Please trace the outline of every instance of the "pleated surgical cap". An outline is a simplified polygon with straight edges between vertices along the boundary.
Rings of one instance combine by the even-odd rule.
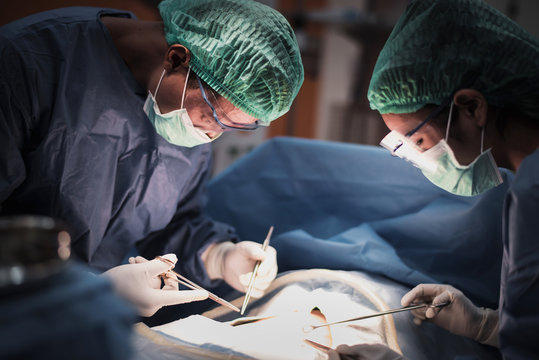
[[[474,88],[482,93],[490,105],[516,110],[539,120],[539,41],[514,22],[481,0],[418,0],[411,3],[395,26],[379,56],[373,72],[368,92],[370,107],[382,113],[412,113],[429,104],[440,105],[444,99],[461,88]]]
[[[253,0],[164,0],[158,6],[164,23],[166,39],[169,45],[178,43],[183,45],[191,51],[190,66],[205,82],[234,105],[246,113],[259,119],[261,124],[266,125],[288,111],[302,84],[304,73],[298,45],[293,30],[285,18],[274,9]]]

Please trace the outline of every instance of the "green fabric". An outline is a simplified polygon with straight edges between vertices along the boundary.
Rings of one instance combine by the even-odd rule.
[[[440,105],[444,99],[460,88],[474,88],[482,93],[490,105],[516,110],[539,120],[539,41],[511,20],[481,0],[418,0],[411,3],[394,28],[380,54],[374,69],[368,92],[370,107],[382,113],[412,113],[429,104]]]
[[[164,23],[166,39],[169,45],[177,43],[184,45],[191,51],[191,68],[212,88],[241,110],[259,119],[262,124],[266,125],[288,111],[302,84],[304,74],[298,45],[292,28],[283,16],[272,8],[252,0],[164,0],[158,6]]]

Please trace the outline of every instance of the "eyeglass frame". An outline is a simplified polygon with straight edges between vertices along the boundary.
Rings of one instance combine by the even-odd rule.
[[[437,108],[430,112],[428,116],[419,124],[414,128],[405,134],[405,137],[409,138],[422,128],[425,124],[440,114],[440,112],[446,108],[451,103],[453,96],[453,94],[452,94],[444,100]],[[393,155],[403,144],[403,142],[400,142],[400,144],[396,145],[395,149],[392,151]]]
[[[419,124],[412,130],[405,134],[405,137],[410,137],[414,134],[424,125],[429,121],[435,117],[445,108],[451,105],[454,95],[457,92],[455,91],[442,101],[442,103],[434,110]],[[476,82],[480,75],[480,74],[474,71],[469,74],[469,79],[462,88],[472,87]],[[393,153],[399,149],[403,145],[402,141],[401,143],[397,145],[393,151]],[[448,135],[446,130],[446,137]]]
[[[239,126],[229,125],[222,123],[219,119],[215,108],[208,99],[200,78],[197,74],[195,74],[198,82],[202,97],[206,103],[210,108],[212,110],[213,116],[216,121],[223,131],[228,130],[252,131],[260,127],[258,120],[251,124],[241,124],[235,123],[229,119],[232,123],[240,125]]]

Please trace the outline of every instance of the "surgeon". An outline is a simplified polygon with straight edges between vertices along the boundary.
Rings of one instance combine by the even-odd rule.
[[[396,25],[379,56],[371,80],[368,96],[372,108],[378,110],[391,132],[381,143],[395,155],[403,157],[417,166],[432,183],[456,195],[476,196],[498,185],[502,181],[497,167],[504,167],[516,173],[506,196],[503,217],[503,257],[499,309],[478,308],[460,291],[450,285],[434,284],[420,284],[402,298],[402,306],[420,302],[450,303],[447,307],[413,312],[418,321],[429,320],[453,333],[498,348],[505,359],[533,359],[539,352],[539,224],[539,41],[514,22],[480,0],[418,0],[411,3]],[[333,358],[342,357],[388,359],[402,358],[387,348],[373,345],[342,346],[332,353]]]
[[[258,2],[246,0],[164,0],[158,5],[162,21],[140,21],[128,12],[109,9],[77,7],[54,10],[30,16],[0,27],[0,215],[39,214],[61,219],[70,229],[74,257],[112,279],[118,292],[133,302],[143,316],[150,316],[162,306],[204,299],[209,295],[204,291],[182,293],[172,282],[161,285],[160,276],[172,267],[153,258],[166,253],[176,262],[176,270],[205,288],[223,280],[237,291],[245,291],[255,261],[262,260],[252,296],[260,296],[277,273],[275,249],[269,247],[265,252],[257,242],[240,241],[231,226],[213,221],[202,212],[206,199],[205,187],[211,171],[211,142],[228,130],[250,131],[265,126],[288,111],[303,82],[303,68],[293,29],[280,13]],[[121,266],[135,245],[140,256]]]

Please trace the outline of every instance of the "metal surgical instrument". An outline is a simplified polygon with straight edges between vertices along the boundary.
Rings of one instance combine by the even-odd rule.
[[[208,292],[210,299],[237,312],[241,310],[229,302],[221,298],[205,289],[183,276],[176,272],[171,269],[164,274],[163,275],[191,289],[196,290],[204,290]],[[157,256],[156,258],[174,267],[175,263],[170,260],[160,256]]]
[[[244,314],[246,308],[251,295],[251,293],[257,273],[261,263],[261,261],[260,260],[255,263],[255,266],[250,279],[244,300],[241,310],[240,314]],[[271,226],[264,241],[262,246],[262,250],[265,251],[269,243],[273,230],[273,226]]]
[[[409,306],[393,309],[372,314],[349,319],[345,320],[337,321],[332,322],[323,324],[306,326],[303,329],[304,332],[310,332],[318,328],[338,324],[348,322],[361,320],[390,314],[399,312],[412,310],[426,307],[431,308],[441,308],[446,306],[450,304],[449,302],[444,302],[436,305],[424,303],[425,304],[413,304]]]

